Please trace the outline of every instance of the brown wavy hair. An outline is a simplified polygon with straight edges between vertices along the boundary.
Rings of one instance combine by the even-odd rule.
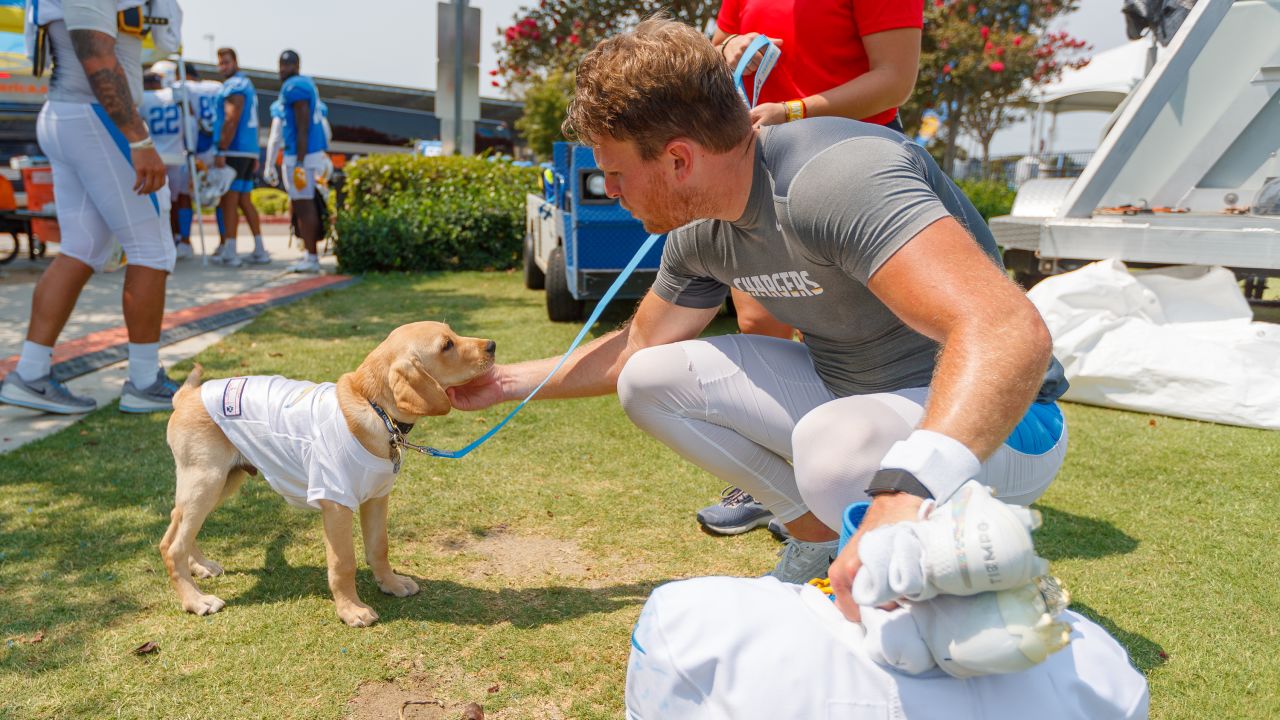
[[[690,138],[713,153],[725,153],[739,145],[752,129],[748,111],[738,94],[726,63],[711,42],[691,27],[661,15],[643,20],[634,30],[602,40],[582,61],[577,71],[576,90],[562,127],[565,136],[589,144],[602,137],[634,142],[645,161],[655,159],[665,144],[676,137]]]

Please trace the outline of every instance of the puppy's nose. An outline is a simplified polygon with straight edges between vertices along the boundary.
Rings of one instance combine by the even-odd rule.
[[[485,347],[486,352],[491,356],[495,354],[496,348],[496,342],[493,340],[489,340]]]

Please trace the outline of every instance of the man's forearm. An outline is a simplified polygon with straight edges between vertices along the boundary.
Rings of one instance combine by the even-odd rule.
[[[1042,320],[1033,308],[1008,317],[958,328],[944,344],[932,382],[926,415],[920,427],[946,435],[964,444],[980,460],[985,459],[1005,441],[1037,394],[1051,358],[1052,341]]]
[[[540,392],[539,397],[545,399],[559,399],[605,395],[616,391],[618,375],[634,350],[630,342],[630,325],[598,338],[577,349],[556,375]],[[559,361],[559,356],[509,365],[504,374],[503,391],[505,400],[524,399]]]
[[[134,105],[127,76],[115,57],[115,40],[107,34],[91,30],[70,30],[70,36],[77,58],[81,63],[96,99],[113,122],[130,142],[144,139],[147,135],[147,129]]]
[[[301,165],[307,153],[309,134],[309,114],[308,103],[304,100],[297,100],[290,106],[294,116],[296,131],[296,143],[295,150],[298,164]]]

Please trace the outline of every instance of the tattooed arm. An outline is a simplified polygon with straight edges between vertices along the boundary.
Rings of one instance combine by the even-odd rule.
[[[147,127],[134,106],[127,77],[115,54],[115,37],[99,31],[72,29],[70,34],[73,47],[97,100],[108,116],[130,143],[135,142],[148,137]],[[166,173],[164,164],[154,147],[130,150],[130,159],[136,173],[134,192],[145,194],[158,190],[164,185]]]

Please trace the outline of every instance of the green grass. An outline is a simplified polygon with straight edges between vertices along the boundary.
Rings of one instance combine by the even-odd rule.
[[[355,631],[338,622],[327,590],[319,515],[291,509],[258,479],[211,516],[200,537],[203,549],[228,572],[201,585],[229,602],[224,611],[202,619],[180,611],[155,548],[168,521],[173,491],[172,461],[164,441],[165,417],[122,416],[109,406],[68,430],[0,458],[0,718],[343,718],[350,700],[387,680],[450,705],[483,702],[488,718],[619,716],[630,629],[649,590],[668,579],[709,574],[757,575],[771,567],[776,546],[765,532],[718,540],[696,532],[691,513],[714,497],[720,486],[630,425],[612,397],[532,405],[489,444],[460,462],[410,456],[391,500],[391,558],[397,569],[419,578],[422,594],[405,600],[382,596],[362,567],[359,592],[382,616],[376,627]],[[1273,433],[1068,405],[1072,449],[1059,480],[1040,504],[1047,520],[1037,542],[1074,594],[1074,606],[1112,630],[1150,679],[1156,718],[1280,717],[1280,613],[1273,602],[1280,587],[1274,525],[1280,490],[1274,480],[1280,445]],[[273,311],[199,356],[209,378],[254,372],[330,381],[351,368],[395,325],[418,319],[445,319],[461,333],[495,338],[501,361],[549,355],[565,347],[577,328],[546,323],[541,294],[523,290],[515,274],[464,274],[377,277]],[[475,414],[457,413],[421,424],[412,439],[443,447],[459,448],[503,415],[502,408]],[[534,549],[532,569],[504,563],[503,552]],[[130,651],[147,640],[161,651],[140,658]],[[23,642],[42,630],[43,642]]]

